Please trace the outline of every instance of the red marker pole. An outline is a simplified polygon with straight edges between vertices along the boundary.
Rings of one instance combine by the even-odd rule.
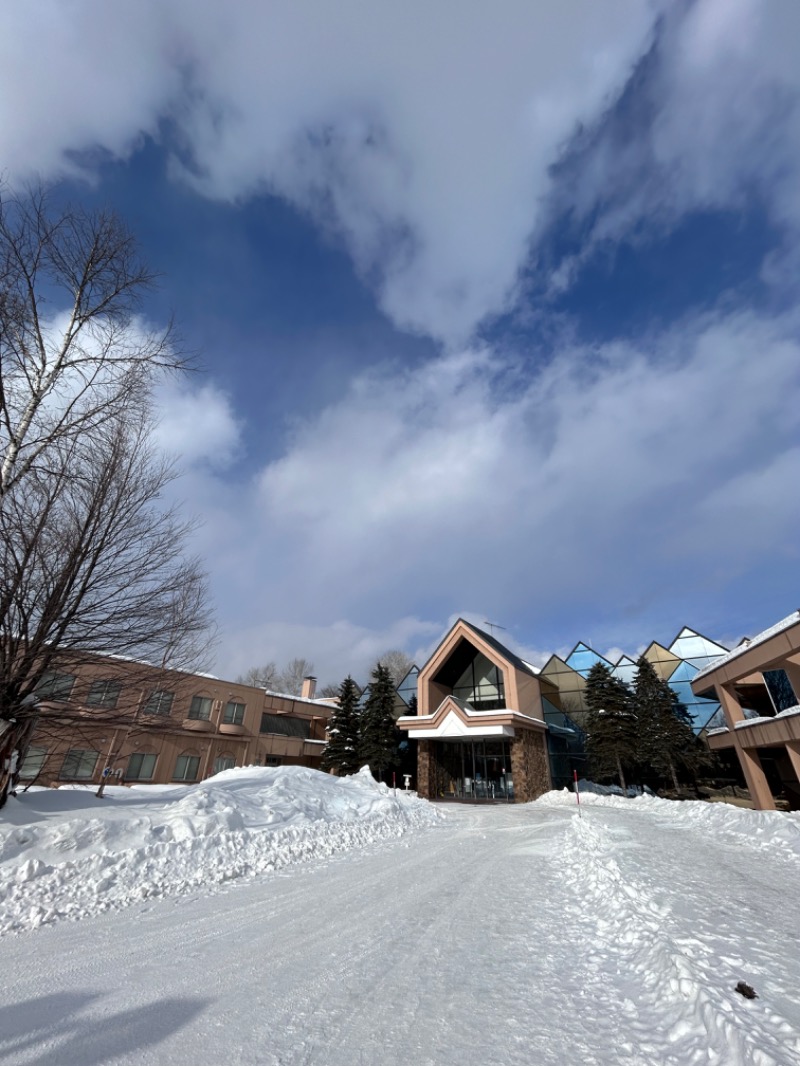
[[[579,817],[582,817],[580,806],[580,798],[578,782],[578,777],[577,770],[574,770],[574,778],[575,788],[578,810]]]

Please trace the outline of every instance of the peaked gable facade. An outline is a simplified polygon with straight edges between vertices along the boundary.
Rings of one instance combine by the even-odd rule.
[[[418,742],[417,791],[428,799],[443,796],[525,802],[551,788],[547,751],[542,688],[558,697],[552,683],[539,680],[537,670],[491,636],[463,619],[458,619],[418,674],[418,714],[399,718],[398,727]]]

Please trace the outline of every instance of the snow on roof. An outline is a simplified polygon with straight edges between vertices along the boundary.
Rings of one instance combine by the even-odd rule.
[[[800,610],[796,610],[792,614],[748,640],[741,643],[734,649],[716,659],[709,665],[698,671],[693,680],[698,679],[726,664],[758,645],[788,629],[794,625],[800,623]]]
[[[276,691],[268,689],[264,689],[265,695],[274,696],[295,702],[308,704],[319,707],[323,706],[330,709],[334,705],[329,698],[310,699],[306,697]]]

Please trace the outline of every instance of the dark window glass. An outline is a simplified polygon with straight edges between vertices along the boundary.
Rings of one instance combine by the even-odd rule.
[[[129,757],[128,765],[125,776],[128,780],[149,780],[153,778],[157,757],[155,754],[135,753]]]
[[[192,699],[190,709],[188,714],[188,718],[194,720],[209,720],[212,706],[212,698],[206,697],[196,695]]]
[[[196,781],[199,768],[200,758],[199,756],[182,755],[177,758],[173,777],[175,780],[188,781]]]
[[[407,706],[411,706],[411,702],[417,695],[417,685],[419,670],[416,666],[412,666],[406,675],[397,687],[397,693]]]
[[[778,713],[798,705],[798,700],[787,674],[783,669],[768,671],[763,672],[764,680],[776,712]]]
[[[61,770],[60,777],[67,779],[92,779],[99,754],[92,750],[72,749],[66,754]]]
[[[36,687],[36,693],[39,698],[55,701],[65,701],[69,699],[75,682],[75,676],[70,674],[48,671],[42,677]]]
[[[164,716],[169,716],[174,698],[174,693],[167,691],[157,690],[152,692],[142,709],[142,713],[146,714]]]
[[[307,720],[267,713],[262,713],[260,729],[260,733],[268,733],[307,739],[310,737],[310,722]]]
[[[87,699],[87,705],[109,709],[114,709],[117,705],[118,699],[122,688],[120,681],[101,679],[92,682]]]
[[[242,725],[246,706],[244,703],[239,703],[230,701],[226,705],[223,716],[223,724]]]
[[[31,780],[36,778],[41,771],[48,754],[48,749],[40,747],[29,747],[19,770],[19,778],[26,780]]]

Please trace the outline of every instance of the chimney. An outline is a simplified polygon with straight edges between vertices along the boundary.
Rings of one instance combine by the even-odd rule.
[[[301,697],[307,699],[314,699],[316,688],[316,677],[309,675],[304,678],[303,681],[301,693]]]

